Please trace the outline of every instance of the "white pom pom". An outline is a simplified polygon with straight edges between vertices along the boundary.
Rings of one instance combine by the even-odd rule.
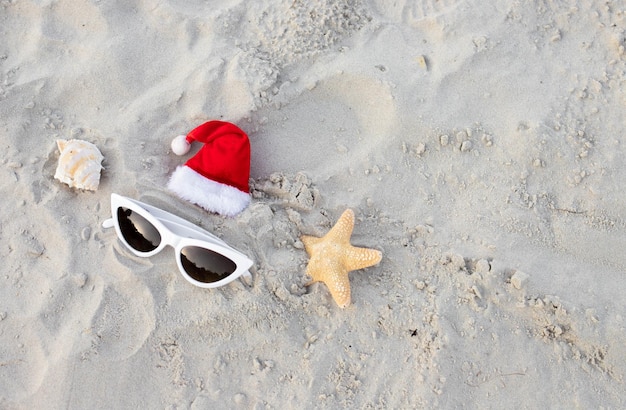
[[[172,140],[171,144],[171,148],[173,152],[177,155],[184,155],[188,153],[190,149],[191,145],[186,139],[186,135],[179,135]]]

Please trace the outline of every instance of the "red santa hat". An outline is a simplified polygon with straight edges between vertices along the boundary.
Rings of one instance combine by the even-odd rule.
[[[227,216],[233,216],[245,209],[250,202],[249,183],[250,157],[250,144],[246,133],[232,123],[219,121],[209,121],[192,130],[187,136],[181,135],[173,140],[171,146],[174,153],[181,156],[188,152],[193,141],[198,141],[205,144],[199,151],[182,166],[178,166],[172,174],[167,187],[181,198],[198,205],[211,212],[215,212]]]

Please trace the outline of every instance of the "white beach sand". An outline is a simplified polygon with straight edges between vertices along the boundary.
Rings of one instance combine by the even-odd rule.
[[[626,408],[626,51],[626,6],[619,2],[574,1],[376,0],[239,0],[217,1],[0,0],[0,197],[0,409],[64,408],[271,409],[307,408]],[[251,287],[239,281],[212,291],[193,287],[179,274],[171,248],[147,260],[132,256],[102,222],[110,216],[110,193],[114,192],[157,205],[213,232],[255,260]],[[236,218],[224,219],[178,199],[165,189],[170,173],[190,156],[178,157],[170,151],[170,140],[209,119],[233,121],[250,135],[253,204]],[[358,216],[351,243],[384,251],[380,265],[351,273],[352,305],[340,310],[322,283],[306,287],[306,257],[299,235],[324,235],[346,207]],[[57,138],[80,138],[98,145],[106,160],[97,192],[73,190],[53,178],[58,157]]]

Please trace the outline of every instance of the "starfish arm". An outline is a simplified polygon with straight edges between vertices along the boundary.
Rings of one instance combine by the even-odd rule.
[[[334,300],[340,308],[344,308],[350,304],[351,300],[351,294],[348,276],[348,271],[343,268],[339,268],[328,273],[325,281],[324,282],[327,286]]]
[[[309,255],[311,255],[311,249],[317,244],[321,242],[322,238],[314,237],[315,236],[302,235],[300,239],[304,245],[306,250]]]
[[[316,282],[320,282],[324,281],[323,273],[323,269],[320,269],[319,265],[315,263],[310,263],[310,261],[306,268],[306,275],[312,279],[308,281],[305,286],[308,286],[313,284]]]
[[[377,264],[382,260],[382,253],[378,250],[366,248],[360,248],[352,246],[346,250],[344,257],[344,265],[348,271],[363,269]]]
[[[324,238],[327,238],[331,241],[345,242],[349,242],[354,226],[355,221],[355,217],[354,212],[350,209],[346,209],[342,214],[337,222],[325,236]]]

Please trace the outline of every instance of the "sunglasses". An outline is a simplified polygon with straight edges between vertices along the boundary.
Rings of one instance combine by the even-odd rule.
[[[111,194],[111,206],[112,218],[103,222],[103,228],[115,227],[118,238],[131,252],[140,257],[149,257],[159,252],[167,245],[172,246],[175,250],[177,265],[182,275],[192,284],[204,288],[213,288],[225,285],[242,276],[251,277],[248,269],[254,264],[249,258],[234,249],[217,237],[197,226],[173,214],[141,202],[115,194]]]

